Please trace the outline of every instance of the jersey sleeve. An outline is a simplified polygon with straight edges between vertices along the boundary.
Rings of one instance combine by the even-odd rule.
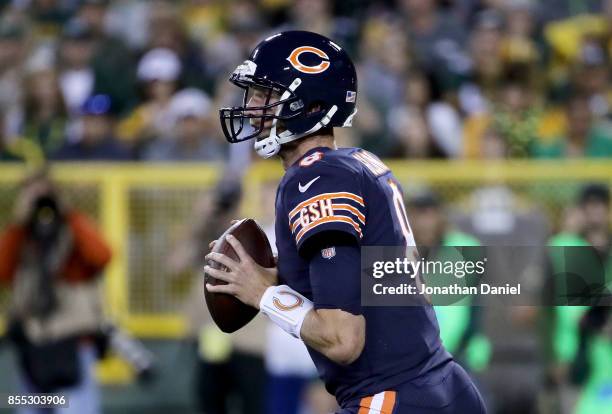
[[[366,220],[366,207],[362,192],[360,176],[345,169],[317,163],[309,168],[305,168],[288,183],[285,202],[290,232],[298,250],[314,235],[327,231],[339,231],[347,233],[354,237],[359,244],[362,237]]]
[[[360,281],[361,265],[360,248],[356,245],[337,244],[332,238],[327,243],[321,245],[322,249],[314,252],[309,262],[309,273],[314,305],[315,309],[339,309],[357,315],[361,314],[361,285]],[[342,289],[337,288],[342,285]]]

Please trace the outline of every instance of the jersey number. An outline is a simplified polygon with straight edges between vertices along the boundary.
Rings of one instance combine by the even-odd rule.
[[[397,184],[394,180],[390,179],[389,178],[388,183],[392,190],[393,196],[393,202],[396,214],[397,220],[399,222],[407,247],[415,247],[416,245],[410,227],[402,195]],[[360,150],[352,154],[354,158],[358,160],[377,177],[378,177],[390,171],[390,170],[379,158],[365,150]]]
[[[396,182],[389,178],[388,183],[392,190],[393,196],[393,201],[397,218],[405,240],[406,246],[406,257],[415,262],[419,260],[418,251],[416,247],[416,243],[412,234],[407,215],[402,195]],[[422,280],[420,275],[415,278],[415,282],[419,291],[421,291]],[[427,293],[423,296],[427,303],[431,304],[431,298]]]
[[[397,183],[390,179],[389,178],[388,182],[393,194],[393,202],[397,219],[399,223],[401,229],[406,242],[406,247],[412,247],[416,246],[416,245],[409,223],[402,195],[398,187]]]

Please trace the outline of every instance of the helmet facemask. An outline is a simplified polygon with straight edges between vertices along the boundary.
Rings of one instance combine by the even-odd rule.
[[[304,111],[302,107],[289,114],[281,115],[284,105],[298,105],[299,100],[293,91],[286,87],[267,80],[250,76],[242,76],[232,75],[230,81],[244,90],[242,106],[220,109],[220,117],[223,131],[225,136],[230,143],[242,142],[259,136],[265,129],[266,120],[273,120],[273,128],[277,127],[277,120],[288,120],[297,117]],[[263,105],[253,106],[248,106],[251,94],[255,88],[263,89],[265,93],[265,100]],[[246,134],[245,121],[255,128],[252,132]],[[273,95],[281,96],[278,100],[273,100]],[[258,123],[250,121],[259,119]]]

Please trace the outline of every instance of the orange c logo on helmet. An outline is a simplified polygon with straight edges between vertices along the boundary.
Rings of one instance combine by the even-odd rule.
[[[304,301],[302,298],[298,296],[293,293],[285,291],[278,292],[279,295],[284,295],[291,296],[295,298],[295,302],[293,304],[287,305],[283,304],[277,297],[273,297],[273,301],[272,301],[275,307],[282,311],[288,311],[296,308],[301,306],[302,305]]]
[[[293,50],[287,59],[291,64],[294,68],[304,73],[311,74],[316,74],[324,72],[325,70],[329,68],[330,64],[328,55],[323,51],[317,48],[310,46],[302,46]],[[311,53],[316,55],[323,60],[317,65],[311,66],[305,65],[299,61],[299,57],[304,53]]]

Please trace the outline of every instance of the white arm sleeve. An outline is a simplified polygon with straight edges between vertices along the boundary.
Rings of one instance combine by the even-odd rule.
[[[268,316],[271,321],[288,333],[297,338],[301,339],[300,332],[302,325],[307,313],[313,308],[313,303],[308,299],[285,284],[278,286],[272,286],[267,289],[263,295],[260,302],[260,308],[261,312]]]

